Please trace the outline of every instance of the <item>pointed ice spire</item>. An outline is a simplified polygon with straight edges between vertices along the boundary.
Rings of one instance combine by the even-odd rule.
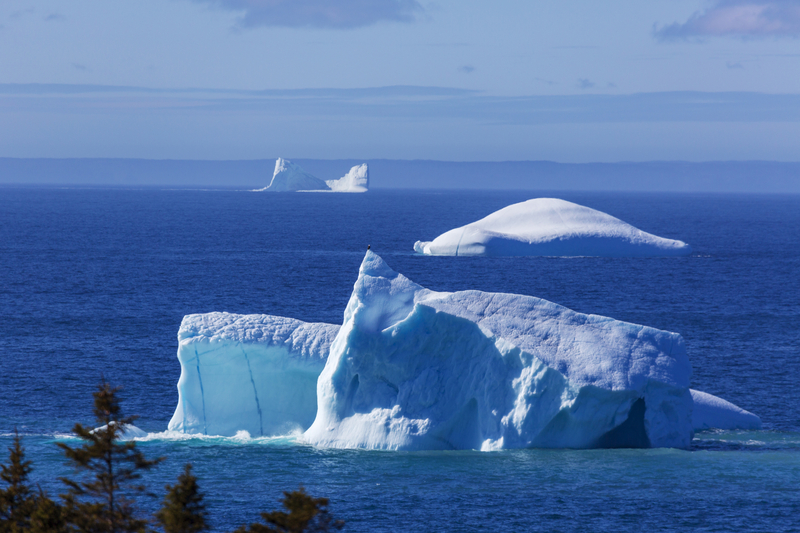
[[[306,172],[298,165],[294,164],[289,161],[282,158],[278,158],[270,185],[262,190],[280,192],[299,191],[322,190],[330,190],[325,182]]]
[[[384,260],[370,249],[368,249],[360,267],[359,273],[359,277],[363,276],[380,277],[392,279],[399,275],[387,265]]]

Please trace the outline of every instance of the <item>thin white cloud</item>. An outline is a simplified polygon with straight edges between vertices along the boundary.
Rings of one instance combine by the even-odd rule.
[[[10,14],[8,18],[11,19],[18,19],[22,17],[22,16],[29,15],[35,13],[35,9],[33,8],[27,8],[29,9],[15,11]]]
[[[534,82],[535,81],[545,84],[549,86],[553,86],[558,84],[558,82],[551,80],[546,79],[537,77],[534,78]]]
[[[424,9],[417,0],[193,0],[198,3],[206,3],[223,9],[241,13],[239,27],[250,28],[264,26],[333,28],[346,29],[368,26],[380,22],[413,22]]]
[[[800,0],[718,0],[716,4],[704,12],[697,12],[684,23],[676,23],[655,29],[655,35],[662,40],[682,39],[696,37],[723,36],[754,37],[783,36],[800,37]]]

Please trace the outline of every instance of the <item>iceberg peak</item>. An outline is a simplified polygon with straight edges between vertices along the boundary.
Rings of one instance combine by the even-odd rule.
[[[371,250],[367,250],[359,270],[359,276],[383,277],[392,279],[398,276],[399,274],[390,268],[382,258]]]
[[[327,185],[321,180],[303,170],[300,166],[282,158],[277,158],[272,179],[269,186],[259,190],[274,192],[285,192],[307,190],[328,190]]]
[[[421,295],[427,295],[431,292],[391,269],[380,256],[368,249],[361,266],[351,298],[345,310],[344,323],[352,322],[353,326],[363,331],[380,331],[405,318],[412,310],[416,300]]]

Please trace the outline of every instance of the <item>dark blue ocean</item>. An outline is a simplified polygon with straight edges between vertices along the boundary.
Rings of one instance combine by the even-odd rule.
[[[498,452],[390,452],[318,450],[283,438],[240,440],[233,438],[155,438],[138,444],[149,456],[166,455],[169,459],[145,479],[156,494],[191,460],[204,491],[215,530],[226,531],[256,519],[259,511],[276,509],[282,491],[304,485],[311,494],[330,498],[332,515],[347,522],[346,531],[800,531],[800,196],[763,196],[596,193],[373,191],[366,194],[259,194],[241,191],[0,188],[0,459],[5,463],[11,431],[17,426],[34,466],[34,480],[54,496],[62,489],[54,478],[71,473],[53,443],[66,437],[75,421],[91,425],[91,394],[102,377],[122,386],[125,412],[142,416],[136,425],[154,434],[165,430],[177,402],[177,330],[184,314],[217,311],[282,315],[312,321],[339,323],[368,243],[393,268],[426,287],[443,291],[474,289],[535,295],[586,313],[593,313],[682,333],[693,368],[692,387],[721,396],[762,417],[763,431],[698,433],[690,450],[522,450]],[[607,212],[648,232],[689,242],[695,253],[686,258],[438,258],[413,255],[412,245],[510,204],[538,196],[555,196]],[[152,510],[159,499],[144,497],[140,505]]]

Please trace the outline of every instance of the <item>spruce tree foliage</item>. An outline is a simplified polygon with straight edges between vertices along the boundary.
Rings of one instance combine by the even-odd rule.
[[[64,508],[48,498],[44,492],[40,489],[39,494],[36,499],[36,504],[30,520],[30,533],[69,533],[67,525],[65,512]]]
[[[25,459],[25,452],[16,428],[12,446],[8,448],[9,452],[9,465],[0,465],[0,478],[7,485],[5,489],[0,490],[0,532],[4,533],[26,530],[30,525],[30,517],[34,510],[36,499],[28,483],[28,478],[32,470],[32,462]]]
[[[35,494],[29,483],[32,462],[25,459],[25,451],[17,431],[11,447],[9,465],[1,464],[0,479],[7,486],[0,491],[0,533],[119,533],[152,531],[148,520],[139,517],[132,496],[144,491],[144,487],[136,483],[143,473],[161,462],[164,457],[149,461],[136,447],[135,442],[119,442],[125,427],[138,417],[123,417],[117,394],[119,390],[103,380],[94,394],[94,410],[99,428],[92,430],[77,423],[72,431],[84,442],[82,446],[73,448],[63,443],[57,443],[74,467],[84,474],[84,480],[61,479],[69,490],[62,496],[63,506],[52,500],[39,488]],[[298,491],[284,492],[282,503],[286,510],[260,514],[266,524],[256,523],[238,528],[235,533],[322,533],[342,529],[344,522],[331,517],[327,508],[329,499],[310,497],[301,486]],[[175,485],[168,485],[162,508],[154,516],[166,533],[200,533],[208,530],[206,509],[191,464],[187,464]]]
[[[248,527],[242,526],[234,533],[322,533],[342,529],[344,522],[340,520],[333,520],[327,508],[329,502],[328,498],[314,498],[306,493],[302,485],[297,491],[285,492],[282,503],[288,512],[282,511],[275,511],[268,513],[261,513],[261,517],[268,524],[253,523]]]
[[[203,497],[199,490],[197,479],[192,473],[192,464],[187,463],[182,474],[178,476],[178,481],[174,486],[166,485],[167,492],[160,510],[156,513],[156,517],[166,533],[195,533],[209,530],[206,520],[207,516],[206,508],[202,501]]]
[[[73,432],[84,441],[82,446],[73,448],[64,443],[57,443],[76,470],[84,473],[86,479],[82,481],[61,478],[68,488],[67,494],[63,495],[68,520],[78,531],[97,533],[143,532],[148,524],[147,520],[139,518],[135,504],[130,495],[143,492],[144,487],[136,483],[141,474],[161,462],[163,458],[149,460],[137,449],[134,441],[123,442],[119,440],[125,425],[132,424],[137,417],[126,417],[122,414],[117,393],[121,389],[113,387],[103,379],[94,395],[94,413],[99,427],[93,430],[80,424],[74,425]]]

